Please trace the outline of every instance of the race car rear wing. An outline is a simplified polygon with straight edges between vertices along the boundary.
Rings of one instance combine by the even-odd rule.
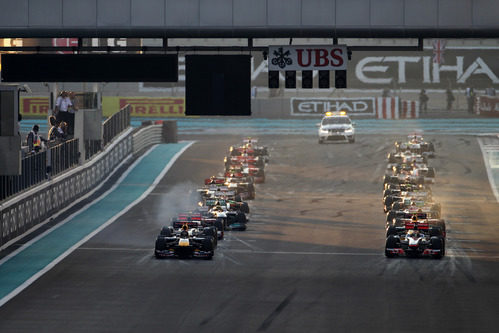
[[[250,143],[254,144],[258,143],[258,139],[254,138],[245,138],[247,139],[243,139],[243,143],[245,144]]]
[[[415,229],[415,226],[417,226],[417,229],[420,230],[428,230],[429,228],[429,223],[421,222],[406,222],[405,225],[405,229],[407,230],[411,230]]]
[[[174,229],[178,229],[182,228],[186,223],[189,228],[197,228],[201,226],[201,225],[200,221],[183,221],[175,220],[172,224],[172,225]]]
[[[204,180],[204,184],[206,185],[215,184],[224,184],[225,180],[226,179],[222,178],[217,177],[215,178],[209,178]]]
[[[221,192],[217,192],[213,193],[213,196],[216,197],[229,197],[237,195],[235,191],[219,191]]]

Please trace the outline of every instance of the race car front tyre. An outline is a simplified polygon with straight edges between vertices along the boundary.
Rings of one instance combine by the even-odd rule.
[[[386,241],[385,250],[385,256],[388,258],[392,258],[396,256],[396,255],[392,253],[387,250],[389,248],[399,248],[400,246],[400,245],[397,238],[396,239],[393,235],[389,235]]]

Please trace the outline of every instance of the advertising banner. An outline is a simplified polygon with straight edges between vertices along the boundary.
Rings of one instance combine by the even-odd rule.
[[[288,45],[284,46],[269,46],[268,63],[268,68],[275,71],[284,70],[343,70],[347,69],[348,56],[346,45],[307,45],[303,46]]]
[[[29,97],[20,97],[20,112],[23,117],[47,117],[49,110],[49,98],[41,96],[33,96]]]
[[[346,111],[351,116],[375,116],[375,97],[357,97],[355,98],[291,98],[291,115],[300,116],[322,115],[328,111]]]
[[[131,117],[181,117],[185,116],[185,97],[163,97],[159,98],[149,97],[124,97],[104,96],[102,100],[103,116],[110,116],[129,103],[131,106]]]
[[[443,56],[446,60],[440,59],[441,63],[434,62],[434,52],[431,48],[418,52],[396,51],[378,51],[374,52],[354,51],[351,59],[348,63],[347,75],[348,89],[419,89],[451,89],[471,87],[482,89],[493,87],[499,88],[499,48],[451,48],[447,47]],[[254,53],[252,67],[252,86],[268,88],[268,69],[276,68],[271,65],[272,59],[271,54],[268,55],[268,61],[263,59],[262,54]],[[297,79],[301,81],[301,74],[297,73]]]
[[[481,115],[488,116],[492,116],[499,117],[499,99],[498,97],[488,96],[480,96],[477,98],[476,109],[476,114]]]

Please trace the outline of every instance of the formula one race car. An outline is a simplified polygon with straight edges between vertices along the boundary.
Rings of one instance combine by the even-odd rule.
[[[249,137],[243,140],[243,145],[237,146],[231,146],[229,149],[230,156],[239,156],[245,154],[252,156],[258,156],[263,158],[267,163],[269,157],[268,148],[263,146],[257,146],[258,139]]]
[[[184,224],[180,230],[176,230],[172,227],[163,227],[156,240],[154,253],[157,258],[169,257],[190,258],[190,257],[203,258],[210,260],[212,259],[214,255],[216,234],[216,228],[210,227],[200,228],[202,229],[193,228],[189,229],[188,225]]]
[[[224,223],[222,220],[203,215],[203,212],[198,210],[199,211],[194,211],[182,213],[179,213],[176,218],[172,218],[172,225],[174,229],[181,229],[185,223],[190,228],[194,228],[215,227],[217,232],[217,236],[215,240],[215,246],[217,240],[221,240],[224,239],[224,229],[225,231]]]
[[[389,258],[402,255],[413,257],[421,257],[428,256],[437,259],[441,259],[445,254],[445,239],[442,235],[440,228],[430,227],[428,223],[411,222],[413,223],[406,223],[405,227],[401,230],[393,230],[387,237],[385,248],[385,256]]]
[[[221,205],[217,205],[210,208],[208,212],[208,215],[223,221],[226,230],[238,230],[242,231],[246,230],[247,226],[246,225],[248,221],[247,217],[243,212],[235,210],[230,210],[225,206]]]
[[[417,134],[412,134],[407,136],[408,140],[407,142],[395,142],[395,148],[397,152],[409,150],[416,153],[429,157],[435,157],[435,152],[434,143],[425,141],[421,135]]]

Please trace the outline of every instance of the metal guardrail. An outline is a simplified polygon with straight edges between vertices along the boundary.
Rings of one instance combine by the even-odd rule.
[[[89,159],[96,154],[101,151],[102,144],[100,143],[103,141],[99,140],[85,140],[84,144],[85,154],[85,160],[87,160]]]
[[[130,126],[130,116],[131,106],[127,105],[104,121],[103,126],[103,139],[102,143],[104,147],[113,140],[117,135]]]
[[[5,202],[0,205],[0,248],[6,246],[32,228],[38,225],[94,189],[124,160],[132,154],[133,148],[132,129],[129,129],[110,145],[100,154],[83,166],[76,168],[19,195]]]
[[[133,155],[140,155],[144,149],[151,145],[160,143],[163,139],[162,132],[162,125],[152,125],[150,126],[144,127],[138,130],[133,136]]]
[[[46,178],[47,152],[43,151],[35,154],[31,154],[23,158],[21,162],[21,175],[11,176],[0,176],[0,201],[8,197],[20,192],[45,180]]]
[[[22,160],[21,175],[13,176],[0,176],[0,201],[5,199],[40,183],[46,180],[49,175],[54,176],[77,165],[79,157],[78,146],[78,139],[74,139],[53,145],[49,144],[47,150],[37,153],[27,155]]]
[[[78,143],[79,139],[73,139],[66,141],[49,148],[48,152],[50,160],[49,174],[52,176],[55,176],[68,169],[75,166],[79,164],[79,156]]]

